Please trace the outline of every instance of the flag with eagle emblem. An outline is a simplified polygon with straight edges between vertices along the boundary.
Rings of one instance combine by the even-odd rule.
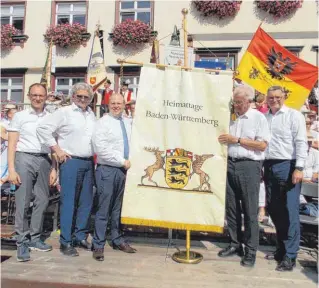
[[[304,61],[282,46],[266,33],[263,29],[259,27],[249,45],[237,69],[237,74],[236,78],[240,79],[253,87],[261,93],[266,94],[269,87],[277,85],[282,86],[286,92],[287,98],[285,104],[290,107],[297,109],[301,108],[307,98],[318,78],[318,67],[310,64]]]

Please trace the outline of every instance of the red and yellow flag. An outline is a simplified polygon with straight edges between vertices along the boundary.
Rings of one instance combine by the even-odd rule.
[[[249,45],[247,50],[242,59],[237,70],[239,74],[235,76],[253,87],[261,93],[266,94],[269,87],[276,85],[282,86],[285,90],[288,97],[285,103],[288,106],[296,109],[300,109],[304,103],[314,85],[318,79],[318,67],[312,65],[302,60],[280,45],[263,30],[259,27]]]

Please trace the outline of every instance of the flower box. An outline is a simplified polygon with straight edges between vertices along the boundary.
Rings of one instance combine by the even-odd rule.
[[[85,27],[79,23],[72,24],[66,23],[68,24],[60,24],[55,26],[51,26],[48,28],[44,37],[48,42],[52,41],[56,45],[63,48],[74,47],[81,45],[86,45],[90,38],[91,34],[87,32]]]
[[[215,16],[221,19],[229,17],[234,17],[240,9],[240,4],[241,6],[242,1],[192,1],[192,2],[195,7],[204,17]]]
[[[303,0],[291,0],[287,1],[279,0],[272,1],[266,0],[255,0],[255,3],[258,9],[260,9],[272,15],[276,18],[286,17],[295,12],[297,9],[302,7],[302,4]]]
[[[8,50],[15,46],[15,43],[22,43],[22,45],[27,41],[29,37],[27,35],[23,35],[21,31],[17,29],[13,26],[9,24],[6,24],[1,26],[1,50]]]
[[[125,47],[131,45],[135,46],[144,43],[148,43],[152,41],[157,35],[157,31],[152,31],[152,27],[142,21],[136,20],[134,21],[129,19],[115,26],[112,31],[109,35],[112,40],[114,45],[117,46],[117,45]]]

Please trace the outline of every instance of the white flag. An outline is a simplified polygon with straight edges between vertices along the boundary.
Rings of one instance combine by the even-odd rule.
[[[205,73],[204,69],[194,69],[190,71],[181,71],[181,67],[169,66],[164,69],[158,69],[155,65],[149,64],[142,67],[139,85],[137,108],[132,128],[132,135],[130,145],[130,160],[132,165],[127,174],[121,218],[123,224],[161,227],[199,231],[207,231],[222,232],[224,224],[227,159],[227,147],[219,143],[218,138],[220,134],[228,133],[230,116],[229,103],[232,93],[232,73],[221,71],[226,75],[212,75]]]
[[[107,77],[106,71],[104,63],[104,59],[102,50],[99,37],[98,35],[98,31],[96,31],[94,37],[91,52],[90,58],[88,66],[87,75],[88,83],[92,86],[93,90],[94,91],[95,91],[106,81]]]

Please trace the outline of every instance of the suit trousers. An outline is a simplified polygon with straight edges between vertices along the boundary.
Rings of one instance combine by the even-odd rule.
[[[246,251],[247,250],[254,255],[257,251],[259,240],[258,210],[258,206],[261,171],[262,161],[242,160],[232,160],[229,157],[228,164],[226,194],[226,214],[227,226],[230,236],[231,241],[230,245],[237,248],[244,243]],[[244,215],[244,232],[242,232],[242,212]]]
[[[49,176],[51,164],[51,159],[47,156],[37,156],[21,152],[16,152],[15,161],[15,168],[21,179],[21,185],[16,187],[15,196],[16,209],[15,214],[15,230],[17,234],[17,246],[27,242],[31,239],[31,241],[35,242],[39,240],[41,235],[44,217],[44,213],[48,205],[49,199]],[[29,224],[27,214],[32,200],[33,200],[33,204],[30,227]]]
[[[93,240],[93,248],[104,248],[106,241],[106,232],[109,219],[111,219],[111,238],[112,244],[119,245],[125,241],[120,229],[120,217],[126,177],[126,172],[123,168],[113,167],[105,165],[98,165],[96,172],[97,194],[98,202],[98,206],[95,218],[95,228]]]
[[[267,200],[267,206],[268,212],[276,228],[277,242],[277,248],[284,254],[293,259],[297,257],[297,253],[299,248],[300,236],[299,200],[301,188],[301,184],[292,184],[292,175],[295,168],[295,160],[266,160],[264,165]]]
[[[86,239],[89,231],[89,223],[93,200],[93,179],[94,165],[92,160],[85,160],[72,158],[60,165],[60,183],[61,187],[60,208],[60,224],[61,228],[60,243],[64,245],[70,244],[74,241],[81,241]]]

